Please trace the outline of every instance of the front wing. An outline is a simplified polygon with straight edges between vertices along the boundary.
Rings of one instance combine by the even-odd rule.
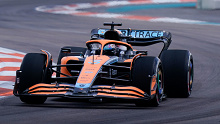
[[[93,86],[90,88],[77,88],[72,84],[60,84],[56,83],[52,84],[39,83],[39,84],[34,85],[29,88],[22,93],[18,94],[17,90],[15,88],[14,91],[14,95],[17,96],[27,95],[36,96],[40,96],[57,97],[61,97],[80,98],[105,98],[109,98],[128,99],[138,99],[149,100],[150,98],[150,96],[140,89],[136,87],[132,86],[117,86],[97,85]]]

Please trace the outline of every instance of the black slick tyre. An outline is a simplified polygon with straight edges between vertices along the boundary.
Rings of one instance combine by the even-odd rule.
[[[39,53],[29,53],[27,54],[26,54],[23,60],[20,68],[21,72],[20,76],[20,80],[18,92],[20,95],[21,93],[20,100],[23,102],[30,104],[41,104],[45,102],[47,98],[48,97],[40,96],[36,96],[22,95],[26,89],[38,83],[41,83],[43,79],[44,71],[45,73],[46,61],[46,55]]]
[[[162,64],[164,71],[164,83],[165,95],[166,93],[168,97],[175,97],[186,98],[190,96],[191,94],[192,89],[194,72],[193,63],[193,58],[190,52],[186,50],[167,50],[162,52],[161,57]]]
[[[150,100],[140,100],[136,102],[135,101],[136,106],[141,107],[150,106],[155,107],[159,105],[161,98],[162,100],[163,91],[162,74],[162,70],[161,66],[160,61],[157,57],[140,57],[134,61],[132,72],[132,80],[133,84],[132,85],[142,90],[147,93],[150,97]],[[156,80],[157,80],[155,89],[156,93],[154,94],[150,94],[152,93],[151,90],[152,80],[155,75]]]

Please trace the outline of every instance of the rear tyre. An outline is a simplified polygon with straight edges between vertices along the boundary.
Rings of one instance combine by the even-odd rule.
[[[155,107],[158,106],[162,98],[163,93],[163,89],[162,72],[162,67],[160,63],[160,60],[156,57],[141,57],[134,61],[132,72],[132,81],[134,86],[141,89],[142,90],[148,94],[152,98],[149,100],[142,100],[135,102],[136,106],[140,107],[151,106]],[[156,85],[157,86],[155,89],[156,93],[152,95],[151,88],[153,76],[156,76]]]
[[[18,92],[19,94],[23,94],[25,90],[34,85],[38,83],[41,83],[43,79],[44,71],[45,73],[46,61],[46,55],[39,53],[29,53],[27,54],[26,54],[22,62],[20,69],[21,71],[20,80]],[[41,104],[45,102],[47,98],[48,97],[38,96],[28,96],[22,95],[24,96],[20,96],[20,100],[23,102],[30,104]]]
[[[161,54],[161,58],[162,64],[164,71],[164,81],[165,93],[166,93],[168,97],[175,97],[186,98],[190,96],[192,91],[193,79],[194,73],[193,62],[193,58],[190,52],[186,50],[166,50]]]

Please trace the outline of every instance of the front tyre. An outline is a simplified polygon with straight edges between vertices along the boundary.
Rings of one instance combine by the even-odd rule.
[[[47,97],[43,96],[20,96],[20,100],[25,103],[30,104],[43,104],[47,99]]]
[[[21,101],[30,104],[41,104],[45,102],[47,98],[48,97],[40,96],[35,96],[23,95],[25,94],[25,90],[34,85],[43,81],[46,65],[46,55],[39,53],[29,53],[27,54],[26,54],[22,62],[20,69],[21,70],[19,87],[18,92],[21,95],[20,98]]]
[[[160,101],[162,100],[164,84],[163,86],[163,76],[162,67],[160,61],[157,57],[140,57],[134,61],[132,72],[132,81],[134,86],[144,91],[145,92],[151,97],[150,100],[140,100],[135,103],[136,105],[140,107],[151,106],[155,107],[159,105]]]

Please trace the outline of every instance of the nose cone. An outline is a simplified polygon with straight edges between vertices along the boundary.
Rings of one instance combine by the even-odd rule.
[[[86,88],[90,87],[93,83],[103,64],[104,65],[110,58],[110,57],[103,55],[93,55],[95,56],[91,56],[87,57],[84,63],[84,65],[78,78],[75,87],[80,88]]]

